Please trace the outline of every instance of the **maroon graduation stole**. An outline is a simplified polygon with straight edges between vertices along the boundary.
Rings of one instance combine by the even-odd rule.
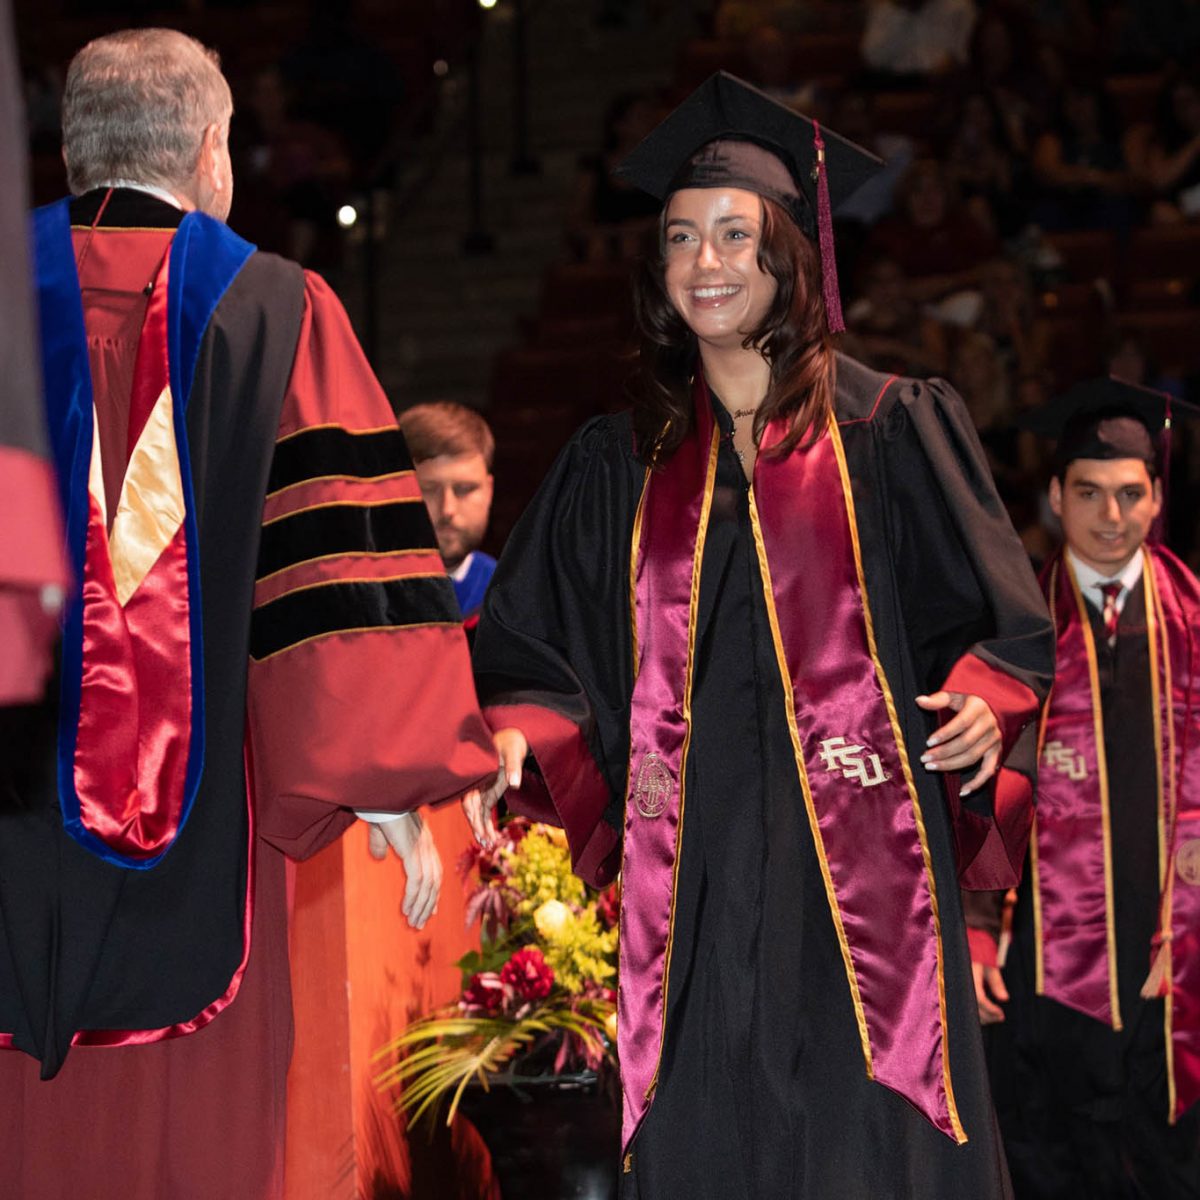
[[[816,444],[781,457],[766,453],[787,435],[786,421],[768,426],[754,472],[751,517],[801,788],[843,960],[868,1075],[904,1096],[943,1133],[965,1142],[951,1083],[938,900],[923,819],[890,687],[877,652],[862,567],[853,499],[838,427],[834,420]],[[630,774],[625,816],[618,1036],[624,1101],[623,1146],[627,1151],[652,1100],[663,1046],[673,933],[677,864],[683,824],[700,574],[715,478],[719,437],[705,383],[697,377],[693,430],[662,470],[648,470],[632,538],[631,601],[636,678],[632,702]]]
[[[1035,933],[1036,992],[1118,1029],[1123,1028],[1118,991],[1109,792],[1095,643],[1086,605],[1066,555],[1050,563],[1041,579],[1057,629],[1057,664],[1054,684],[1040,730],[1038,796],[1031,859]],[[1155,782],[1159,831],[1160,927],[1147,956],[1147,970],[1159,948],[1165,947],[1167,967],[1165,1027],[1171,1122],[1200,1097],[1200,771],[1190,766],[1200,734],[1192,695],[1196,673],[1193,627],[1200,618],[1200,587],[1187,569],[1164,548],[1146,546],[1143,578],[1149,642],[1156,757]]]

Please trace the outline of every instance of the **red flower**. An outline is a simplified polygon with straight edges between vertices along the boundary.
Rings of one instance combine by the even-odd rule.
[[[613,885],[601,892],[597,898],[596,907],[598,917],[603,927],[609,930],[617,925],[619,919],[620,899],[617,886]]]
[[[554,972],[546,962],[541,951],[535,947],[526,947],[515,952],[501,970],[500,980],[512,989],[524,1001],[536,1001],[549,995],[554,983]]]
[[[474,975],[463,993],[462,1003],[465,1008],[476,1010],[489,1014],[498,1012],[503,1005],[505,998],[505,989],[500,976],[493,972],[482,972]]]

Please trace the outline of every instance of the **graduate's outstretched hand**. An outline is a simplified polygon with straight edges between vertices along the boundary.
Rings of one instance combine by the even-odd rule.
[[[406,874],[406,888],[401,910],[411,926],[419,931],[436,911],[442,878],[442,863],[431,832],[417,812],[408,812],[390,820],[370,824],[368,849],[374,858],[381,860],[387,858],[389,845],[402,860]]]
[[[931,695],[915,697],[917,704],[927,711],[952,710],[955,714],[948,722],[928,738],[926,752],[921,755],[921,761],[929,771],[960,771],[977,763],[980,767],[973,777],[963,783],[959,794],[965,796],[976,790],[994,775],[999,765],[1002,739],[998,721],[988,704],[979,696],[942,690]]]
[[[1000,1005],[1008,1001],[1009,997],[1000,968],[972,960],[972,970],[979,1015],[982,1024],[986,1025],[1003,1022],[1006,1017]]]
[[[508,787],[520,788],[523,764],[528,751],[528,742],[523,733],[517,728],[506,728],[493,733],[493,739],[498,755],[499,764],[496,778],[487,789],[468,792],[462,798],[463,810],[477,842],[486,849],[493,845],[496,835],[493,814],[496,806]]]

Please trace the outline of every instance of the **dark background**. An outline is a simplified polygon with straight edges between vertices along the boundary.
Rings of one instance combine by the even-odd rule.
[[[1200,372],[1200,2],[1179,0],[1097,3],[1086,0],[913,0],[907,3],[618,0],[500,0],[486,11],[472,0],[361,0],[356,5],[217,2],[118,5],[99,0],[17,0],[16,15],[36,200],[43,203],[65,190],[57,130],[62,77],[71,55],[89,38],[133,23],[180,27],[218,50],[234,92],[235,203],[229,224],[262,247],[287,254],[326,274],[342,294],[397,409],[421,399],[454,398],[483,409],[498,434],[497,495],[491,542],[497,548],[565,437],[587,416],[627,404],[630,266],[653,231],[654,205],[612,183],[609,169],[684,94],[717,68],[731,69],[879,153],[890,165],[882,183],[839,215],[837,239],[849,352],[885,370],[948,377],[966,399],[1017,527],[1035,559],[1053,546],[1054,524],[1045,509],[1046,449],[1013,428],[1017,414],[1078,380],[1106,373],[1197,401]],[[1177,422],[1172,453],[1170,543],[1195,566],[1199,560],[1200,433]],[[348,204],[358,217],[348,230],[336,216]]]

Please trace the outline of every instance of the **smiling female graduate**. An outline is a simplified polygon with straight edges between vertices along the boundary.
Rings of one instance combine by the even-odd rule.
[[[1024,555],[995,492],[963,406],[947,385],[881,376],[831,350],[830,333],[840,327],[829,209],[877,169],[871,156],[724,73],[694,92],[625,162],[626,177],[664,202],[659,253],[637,285],[645,387],[633,414],[594,419],[570,443],[511,538],[484,605],[475,658],[478,684],[507,769],[511,807],[565,827],[578,873],[595,884],[623,877],[618,1035],[623,1095],[624,1197],[996,1199],[1010,1194],[985,1079],[957,881],[990,888],[1015,881],[1029,826],[1033,742],[1024,734],[1052,673],[1051,627]],[[467,799],[480,838],[489,838],[492,793]]]

